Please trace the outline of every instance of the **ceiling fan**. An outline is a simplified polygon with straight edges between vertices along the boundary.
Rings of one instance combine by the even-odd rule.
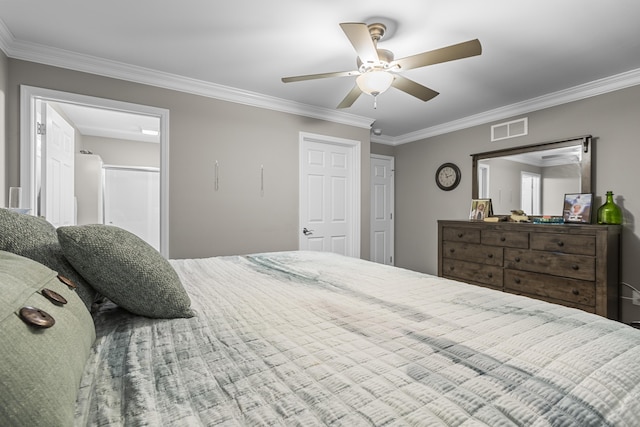
[[[281,78],[284,83],[333,77],[357,76],[355,86],[336,108],[348,108],[364,93],[374,96],[374,109],[377,96],[392,86],[423,101],[427,101],[438,95],[439,93],[399,74],[399,72],[434,64],[480,55],[482,50],[480,42],[476,39],[461,43],[395,60],[392,51],[377,48],[377,43],[383,37],[387,27],[380,23],[367,24],[363,23],[341,23],[340,25],[358,55],[357,62],[358,69],[352,71],[334,72],[288,77]]]

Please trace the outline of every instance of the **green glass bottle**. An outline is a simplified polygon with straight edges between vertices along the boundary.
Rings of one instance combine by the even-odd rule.
[[[614,203],[613,199],[613,195],[612,191],[606,191],[606,202],[598,209],[597,214],[597,220],[598,224],[622,224],[623,220],[622,210],[619,206]]]

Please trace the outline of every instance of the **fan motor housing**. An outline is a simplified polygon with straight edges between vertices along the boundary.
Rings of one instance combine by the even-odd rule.
[[[366,70],[374,68],[387,69],[394,58],[394,54],[390,51],[385,49],[377,49],[379,59],[379,63],[375,64],[376,63],[370,63],[364,64],[358,56],[357,61],[357,66],[359,71],[363,73],[363,67]]]

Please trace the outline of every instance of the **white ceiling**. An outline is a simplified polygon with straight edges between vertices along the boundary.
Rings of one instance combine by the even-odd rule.
[[[160,120],[158,117],[142,115],[128,112],[92,107],[69,103],[63,103],[55,102],[54,104],[75,127],[82,135],[92,136],[153,143],[159,143]],[[155,135],[147,133],[143,133],[143,130],[157,132]]]
[[[279,0],[275,2],[244,0],[221,2],[206,0],[163,1],[151,0],[89,2],[85,0],[0,0],[0,47],[9,57],[30,60],[214,96],[315,116],[368,124],[383,131],[379,141],[395,144],[455,128],[486,122],[622,87],[640,83],[640,1],[636,0],[456,0],[349,0]],[[337,111],[335,107],[353,86],[354,76],[284,84],[280,77],[356,69],[354,50],[338,24],[342,22],[375,22],[381,16],[391,27],[379,47],[391,50],[398,58],[478,38],[483,46],[483,55],[406,71],[404,75],[441,93],[435,98],[425,103],[393,88],[379,96],[376,110],[370,96],[361,96],[350,109]]]

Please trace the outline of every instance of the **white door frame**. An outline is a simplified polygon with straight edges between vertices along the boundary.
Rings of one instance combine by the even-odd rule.
[[[395,184],[394,186],[395,179],[395,175],[393,172],[390,177],[389,199],[391,207],[390,210],[391,218],[387,219],[390,221],[390,240],[388,249],[391,259],[385,262],[385,264],[395,265],[395,250],[394,246],[395,234]],[[395,169],[395,157],[391,156],[375,154],[369,155],[373,159],[377,159],[389,161],[392,173]],[[372,217],[370,223],[371,228],[370,233],[370,251],[373,252],[374,248],[372,235],[373,231],[373,219]],[[369,183],[372,186],[371,201],[373,201],[373,180]],[[373,217],[374,213],[372,208],[369,215]],[[370,259],[373,260],[373,253],[370,254]]]
[[[164,257],[169,257],[169,114],[169,110],[150,106],[119,101],[24,85],[20,85],[20,184],[22,188],[24,207],[33,209],[36,195],[34,193],[35,184],[33,176],[35,169],[36,119],[35,108],[37,99],[45,101],[75,104],[105,109],[158,117],[160,122],[160,251]]]
[[[349,148],[351,151],[351,164],[348,169],[353,195],[352,199],[347,201],[348,205],[348,223],[352,225],[349,229],[349,234],[350,243],[347,252],[349,256],[360,258],[361,236],[361,141],[341,138],[304,132],[299,132],[299,221],[297,231],[299,238],[299,248],[303,248],[303,240],[305,237],[301,230],[304,226],[302,216],[304,200],[303,195],[303,166],[304,161],[303,156],[303,147],[306,142],[311,142],[328,145],[336,145]]]
[[[485,164],[478,164],[478,197],[481,199],[490,198],[490,166]]]

